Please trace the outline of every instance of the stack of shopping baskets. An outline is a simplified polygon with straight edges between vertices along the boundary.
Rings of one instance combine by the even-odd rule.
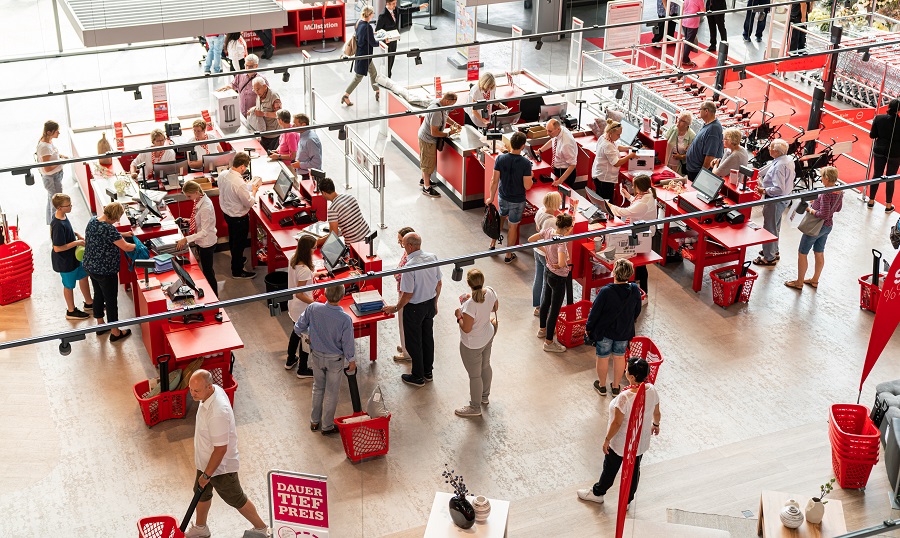
[[[879,431],[870,418],[868,410],[865,406],[856,404],[833,404],[831,408],[829,431],[832,448],[832,461],[834,473],[840,486],[846,489],[857,489],[865,487],[872,468],[878,462],[879,448]]]

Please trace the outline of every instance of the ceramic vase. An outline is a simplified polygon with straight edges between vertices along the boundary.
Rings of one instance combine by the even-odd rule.
[[[491,510],[491,506],[489,500],[483,496],[476,496],[471,504],[475,512],[475,521],[478,523],[484,523],[487,519]]]
[[[464,497],[454,496],[449,500],[449,511],[452,519],[455,525],[463,529],[469,529],[475,524],[475,511],[471,504]]]
[[[784,507],[780,514],[781,521],[786,528],[793,529],[799,528],[804,523],[804,516],[802,511],[800,510],[799,505],[795,500],[791,499],[786,502]]]
[[[825,509],[824,503],[818,498],[811,498],[806,505],[805,514],[806,521],[812,524],[819,524],[823,520]]]

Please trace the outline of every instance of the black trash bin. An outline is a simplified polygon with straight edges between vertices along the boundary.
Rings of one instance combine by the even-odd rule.
[[[288,288],[288,276],[287,272],[281,271],[275,271],[265,276],[265,281],[266,291],[269,292],[284,290]],[[282,311],[287,311],[288,307],[287,305],[288,300],[286,297],[283,301],[279,301],[278,305]],[[270,307],[272,306],[273,300],[268,301]]]
[[[398,8],[400,19],[399,26],[398,24],[399,29],[407,28],[412,26],[412,16],[415,11],[418,11],[419,8],[410,3],[405,2],[400,4]]]

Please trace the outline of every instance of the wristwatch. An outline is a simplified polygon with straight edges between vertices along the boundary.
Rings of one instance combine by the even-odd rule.
[[[207,480],[209,480],[212,478],[209,475],[202,471],[201,476],[202,477]]]

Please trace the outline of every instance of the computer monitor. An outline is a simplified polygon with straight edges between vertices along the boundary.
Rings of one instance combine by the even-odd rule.
[[[691,185],[698,193],[697,198],[706,203],[712,203],[718,196],[723,186],[724,182],[723,178],[715,175],[706,169],[701,169]]]
[[[511,131],[513,125],[519,122],[521,116],[521,112],[515,112],[507,110],[508,111],[495,112],[492,118],[497,129],[501,129],[506,132]]]
[[[183,269],[183,267],[174,259],[172,259],[172,266],[174,271],[183,284],[191,289],[195,292],[198,292],[198,288],[189,273]]]
[[[153,167],[154,176],[160,181],[172,174],[184,176],[188,174],[189,170],[188,161],[186,160],[181,160],[162,162],[156,163]]]
[[[274,186],[274,191],[277,196],[279,201],[283,204],[288,201],[288,199],[292,197],[293,179],[283,171],[279,175]]]
[[[235,153],[235,151],[228,151],[230,152],[225,152],[202,155],[202,167],[204,172],[212,172],[217,170],[221,166],[231,166]]]
[[[640,130],[639,126],[631,122],[623,120],[621,121],[622,133],[619,140],[619,145],[628,146],[633,146],[638,134]]]
[[[565,117],[567,113],[567,101],[562,101],[564,102],[549,105],[545,104],[540,107],[539,121],[545,122],[552,118],[560,119]]]
[[[321,252],[327,268],[331,271],[335,268],[340,267],[344,265],[342,259],[349,249],[340,238],[332,230],[329,234],[326,240],[321,247]]]
[[[139,201],[151,214],[160,219],[163,218],[162,214],[157,210],[155,202],[154,202],[147,196],[143,190],[139,190]]]

